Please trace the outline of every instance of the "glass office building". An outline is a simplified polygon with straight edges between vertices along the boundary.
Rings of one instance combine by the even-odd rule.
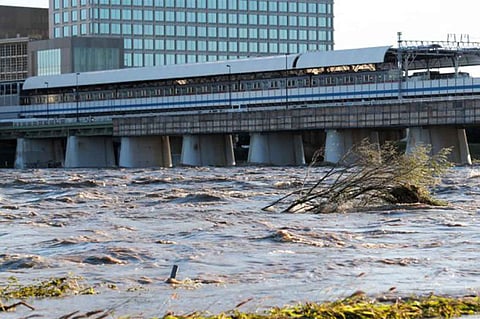
[[[124,64],[128,67],[203,62],[255,56],[296,53],[314,50],[333,50],[333,0],[304,0],[300,1],[284,0],[263,1],[259,0],[50,0],[50,38],[90,36],[111,36],[124,38]]]

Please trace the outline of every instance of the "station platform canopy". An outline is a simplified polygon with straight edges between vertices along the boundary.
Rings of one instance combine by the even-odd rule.
[[[369,70],[368,66],[372,66],[371,70],[396,70],[400,64],[403,70],[413,70],[451,68],[480,65],[480,43],[468,43],[434,42],[419,41],[414,43],[403,43],[396,48],[389,46],[385,46],[355,49],[326,51],[316,51],[297,54],[289,54],[266,57],[255,57],[242,59],[190,64],[147,67],[78,73],[31,77],[26,80],[23,87],[24,90],[45,89],[47,82],[50,89],[57,88],[114,84],[132,82],[142,82],[218,76],[231,76],[252,73],[293,71],[303,69],[336,67],[341,71],[343,66],[350,66],[344,70]]]

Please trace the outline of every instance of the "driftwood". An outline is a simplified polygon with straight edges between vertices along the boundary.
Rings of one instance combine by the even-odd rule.
[[[381,147],[368,143],[364,141],[361,145],[349,151],[338,164],[332,166],[310,182],[308,173],[303,187],[288,194],[264,208],[265,210],[273,207],[282,206],[281,211],[295,213],[301,212],[322,213],[336,212],[351,209],[389,204],[402,204],[421,203],[431,205],[440,205],[445,204],[431,197],[430,190],[452,164],[446,159],[451,149],[445,149],[434,155],[430,155],[430,148],[425,146],[419,146],[411,154],[401,154],[392,143],[388,143]]]
[[[0,303],[0,312],[6,312],[10,311],[15,310],[16,307],[21,305],[26,307],[30,309],[31,310],[35,310],[33,307],[26,303],[22,301],[9,305],[2,305],[4,304]]]

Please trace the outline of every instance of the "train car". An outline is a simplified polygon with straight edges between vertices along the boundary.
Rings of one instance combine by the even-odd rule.
[[[445,75],[408,77],[407,71],[399,71],[397,59],[398,52],[389,46],[371,48],[307,53],[193,64],[139,68],[33,77],[26,80],[23,86],[19,116],[23,118],[42,117],[73,117],[89,119],[97,117],[140,113],[173,114],[211,112],[230,112],[303,107],[320,107],[357,102],[370,103],[401,98],[412,98],[471,93],[480,93],[480,81],[464,74],[456,73]]]

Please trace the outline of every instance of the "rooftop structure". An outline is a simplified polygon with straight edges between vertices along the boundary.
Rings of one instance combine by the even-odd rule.
[[[123,68],[123,42],[120,38],[90,37],[71,37],[29,42],[28,49],[30,59],[29,70],[29,76],[84,72],[103,70],[119,69]]]
[[[17,7],[11,6],[4,6],[0,5],[0,38],[8,38],[27,37],[33,39],[48,39],[48,9],[40,8]]]

